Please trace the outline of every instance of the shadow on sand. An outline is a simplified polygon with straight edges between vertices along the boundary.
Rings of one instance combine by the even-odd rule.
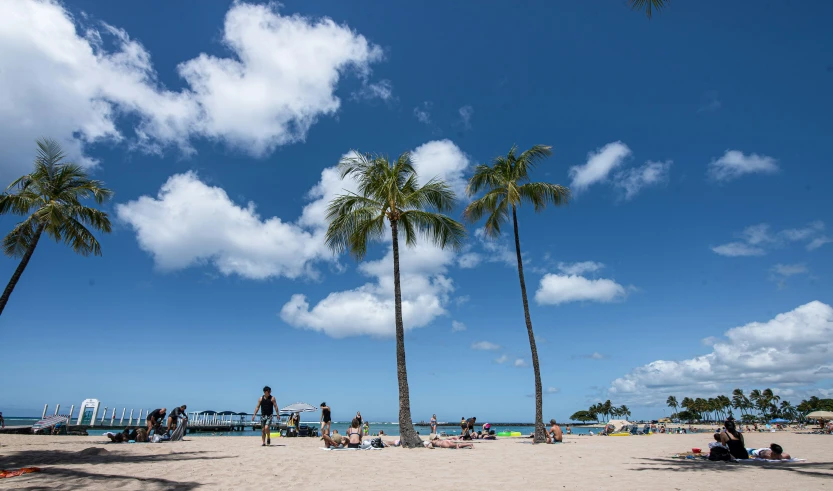
[[[772,463],[752,461],[744,463],[726,462],[716,462],[700,459],[695,460],[654,458],[636,458],[641,465],[630,470],[641,471],[672,472],[741,472],[747,469],[762,468],[772,471],[790,472],[811,477],[819,477],[833,479],[833,462],[794,462]]]
[[[14,489],[27,490],[60,489],[64,490],[87,489],[91,487],[100,487],[104,489],[114,489],[134,484],[142,489],[157,490],[176,490],[185,491],[195,489],[202,485],[195,482],[179,482],[162,478],[149,478],[115,474],[90,472],[76,468],[60,467],[73,464],[86,465],[116,464],[149,464],[173,461],[202,460],[219,460],[227,457],[206,455],[211,452],[181,452],[166,454],[140,454],[111,452],[102,447],[92,447],[79,451],[49,450],[26,450],[0,456],[0,469],[10,469],[35,466],[42,468],[42,472],[29,474],[18,477],[0,481],[0,487],[12,484]]]

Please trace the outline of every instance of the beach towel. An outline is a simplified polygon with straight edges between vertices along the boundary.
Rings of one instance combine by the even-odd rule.
[[[736,461],[743,463],[750,462],[766,462],[771,463],[792,462],[804,462],[807,460],[805,459],[792,458],[788,460],[784,459],[776,460],[772,460],[760,458],[752,458],[748,459],[740,459]]]
[[[178,422],[176,429],[171,433],[170,441],[181,441],[186,433],[187,419],[181,418]]]
[[[0,470],[0,478],[7,478],[16,477],[25,474],[37,472],[41,472],[41,469],[37,467],[26,467],[21,469],[13,470]]]
[[[330,451],[351,451],[372,450],[382,450],[382,448],[375,448],[371,447],[365,448],[350,448],[343,447],[339,448],[321,448],[321,450]]]

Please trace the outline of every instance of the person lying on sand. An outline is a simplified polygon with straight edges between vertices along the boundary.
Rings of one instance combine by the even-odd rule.
[[[103,434],[108,437],[112,443],[123,443],[127,441],[123,432],[116,433],[108,432],[107,433]]]
[[[425,443],[426,448],[450,448],[454,449],[467,448],[474,448],[474,445],[471,443],[463,443],[456,441],[436,439]]]
[[[333,438],[325,434],[322,437],[325,443],[325,448],[346,448],[349,443],[349,438],[345,437],[339,437],[335,434]]]
[[[790,460],[791,456],[788,454],[783,452],[783,448],[779,445],[774,443],[768,448],[762,448],[757,450],[753,450],[752,454],[758,458],[769,460]]]

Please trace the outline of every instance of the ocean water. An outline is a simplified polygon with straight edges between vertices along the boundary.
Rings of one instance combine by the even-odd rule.
[[[381,422],[370,422],[370,435],[377,434],[381,431],[388,435],[399,435],[399,423]],[[260,430],[250,430],[245,431],[225,432],[188,432],[189,437],[214,436],[260,436]],[[519,432],[523,435],[528,435],[533,432],[533,426],[498,426],[492,425],[491,429],[500,432],[504,431]],[[22,418],[11,417],[5,418],[6,426],[31,425],[37,422],[40,418]],[[437,430],[450,436],[462,434],[459,425],[440,425]],[[571,427],[573,435],[585,435],[592,431],[598,434],[599,428],[577,427]],[[332,430],[336,430],[343,435],[347,432],[350,422],[332,422]],[[87,432],[92,436],[99,436],[110,430],[104,429],[91,429]],[[415,429],[422,435],[428,435],[431,427],[425,426],[416,426]],[[303,420],[301,424],[321,429],[318,421],[303,422]],[[562,430],[566,430],[566,425],[561,424]],[[481,422],[478,429],[482,426]]]

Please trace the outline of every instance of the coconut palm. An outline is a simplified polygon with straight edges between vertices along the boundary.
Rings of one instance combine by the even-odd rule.
[[[676,412],[677,414],[678,402],[675,396],[669,396],[667,400],[666,399],[666,403],[669,408],[673,408],[675,414]]]
[[[644,9],[648,18],[651,19],[654,10],[659,11],[662,9],[669,0],[629,0],[632,9],[636,10],[640,10]]]
[[[422,443],[413,427],[410,406],[405,353],[400,281],[399,240],[404,237],[406,245],[413,246],[420,235],[430,240],[439,247],[459,248],[466,234],[464,226],[442,213],[453,209],[455,197],[450,187],[442,180],[432,179],[421,187],[407,151],[392,162],[387,157],[355,154],[341,161],[338,167],[342,179],[349,176],[358,182],[358,192],[339,195],[330,202],[327,212],[328,228],[325,238],[327,246],[337,254],[348,250],[358,261],[365,257],[369,242],[384,239],[387,224],[390,228],[392,243],[394,288],[396,353],[399,391],[399,420],[401,445],[414,448]]]
[[[627,419],[630,417],[631,413],[630,409],[625,405],[621,405],[618,409],[618,414],[619,416],[623,416]]]
[[[500,235],[502,225],[511,218],[513,226],[518,270],[525,321],[530,345],[534,376],[536,406],[534,443],[542,443],[547,441],[543,422],[542,405],[543,396],[538,355],[529,308],[523,267],[518,228],[517,209],[524,202],[531,204],[536,212],[544,210],[548,204],[559,205],[567,203],[570,195],[569,188],[560,185],[542,182],[530,182],[529,173],[537,164],[552,154],[551,146],[536,145],[517,155],[517,147],[513,146],[507,155],[495,158],[492,165],[478,165],[468,183],[467,192],[468,196],[474,196],[481,191],[485,191],[485,195],[471,202],[464,211],[464,217],[471,222],[476,222],[486,215],[485,231],[488,236],[493,238]]]
[[[102,182],[91,179],[81,166],[63,161],[66,156],[57,142],[50,139],[39,139],[36,143],[38,148],[32,172],[19,178],[10,184],[0,198],[0,214],[11,213],[27,217],[15,226],[3,240],[3,249],[6,256],[22,258],[0,298],[0,316],[29,262],[44,231],[57,242],[63,242],[72,248],[75,252],[84,256],[101,254],[100,244],[88,227],[106,233],[112,231],[108,214],[100,210],[82,205],[82,200],[91,198],[100,205],[114,194]]]

